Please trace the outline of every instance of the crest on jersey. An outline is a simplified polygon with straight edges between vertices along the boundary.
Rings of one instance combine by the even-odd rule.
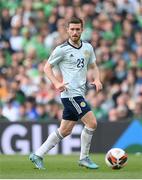
[[[90,52],[87,50],[85,50],[84,53],[85,58],[89,58],[90,56]]]
[[[81,107],[85,107],[86,105],[86,103],[85,102],[81,102],[80,105]]]

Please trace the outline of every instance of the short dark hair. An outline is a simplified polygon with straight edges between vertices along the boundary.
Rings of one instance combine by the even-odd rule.
[[[67,26],[70,26],[68,25],[72,23],[75,24],[81,24],[81,27],[83,27],[83,20],[77,17],[73,17],[68,21]]]

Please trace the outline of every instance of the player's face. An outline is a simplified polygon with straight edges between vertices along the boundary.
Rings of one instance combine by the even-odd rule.
[[[81,36],[81,34],[83,30],[82,26],[80,25],[82,24],[78,24],[70,23],[67,29],[67,30],[69,37],[72,41],[76,43],[77,42],[78,42]]]

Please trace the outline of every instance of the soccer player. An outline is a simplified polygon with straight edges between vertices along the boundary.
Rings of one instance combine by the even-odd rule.
[[[35,165],[39,169],[44,169],[43,158],[44,155],[64,138],[71,133],[74,126],[79,118],[84,123],[84,127],[81,134],[81,146],[80,159],[78,162],[80,166],[84,166],[91,169],[96,169],[100,167],[89,158],[89,152],[91,144],[91,140],[94,132],[97,126],[96,118],[95,118],[93,113],[84,98],[86,89],[86,79],[88,66],[91,65],[94,69],[94,73],[92,85],[95,85],[97,91],[102,90],[102,84],[100,80],[99,70],[96,64],[96,59],[92,45],[87,42],[83,42],[80,38],[83,30],[83,22],[80,18],[72,17],[68,23],[67,28],[67,32],[69,37],[68,41],[60,45],[55,48],[45,65],[44,71],[57,90],[61,91],[61,100],[64,106],[63,117],[59,128],[54,132],[49,135],[47,139],[35,153],[30,155],[30,159]],[[52,68],[56,65],[60,69],[63,79],[62,83],[57,79]]]

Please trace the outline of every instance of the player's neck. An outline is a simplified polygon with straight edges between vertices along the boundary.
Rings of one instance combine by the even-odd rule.
[[[79,40],[76,42],[75,42],[70,39],[67,41],[72,45],[78,48],[81,46],[81,40]]]

